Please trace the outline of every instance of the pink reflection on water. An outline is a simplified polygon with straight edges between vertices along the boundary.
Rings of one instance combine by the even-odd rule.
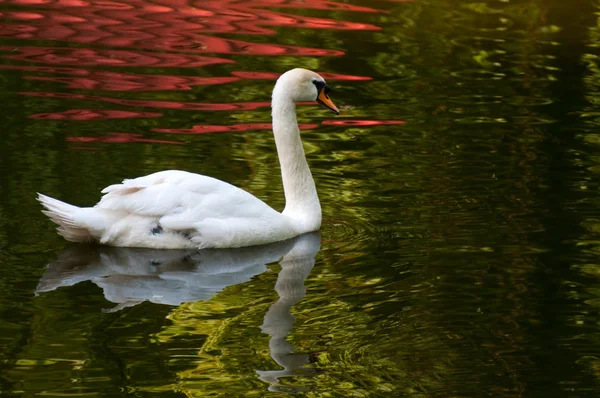
[[[236,77],[212,77],[178,76],[124,73],[99,70],[90,70],[73,68],[9,65],[0,65],[0,69],[17,69],[26,71],[72,75],[82,77],[61,77],[27,76],[23,78],[30,80],[48,81],[66,84],[69,88],[92,90],[115,91],[150,91],[173,90],[190,90],[193,86],[223,84],[241,80]]]
[[[58,120],[83,121],[96,120],[120,119],[141,118],[146,118],[161,117],[162,113],[148,112],[141,112],[118,110],[85,109],[73,109],[62,112],[42,113],[29,116],[29,118],[35,119]]]
[[[327,120],[322,122],[323,125],[351,126],[361,126],[366,127],[366,126],[389,125],[402,125],[406,122],[399,120],[365,120],[347,119],[345,120]]]
[[[12,20],[42,22],[36,36],[52,40],[63,40],[67,38],[72,42],[101,43],[107,45],[139,45],[143,40],[151,39],[157,43],[160,39],[179,38],[193,39],[203,38],[205,34],[224,33],[272,35],[274,31],[264,27],[268,26],[339,30],[381,30],[377,26],[368,24],[332,19],[311,17],[275,11],[269,8],[320,9],[334,11],[338,10],[360,12],[380,12],[374,9],[320,0],[299,2],[291,1],[273,1],[205,0],[201,1],[177,0],[157,0],[152,3],[142,0],[124,0],[122,1],[98,1],[80,2],[58,1],[44,3],[45,9],[34,12],[24,11],[8,11],[4,15]],[[6,2],[18,5],[33,5],[38,3],[27,1],[14,0]],[[219,47],[212,47],[210,51],[215,52]]]
[[[272,35],[276,32],[264,26],[291,27],[336,30],[380,30],[378,26],[335,19],[317,18],[278,12],[263,7],[334,9],[363,12],[379,12],[373,9],[317,0],[304,3],[273,1],[253,2],[234,0],[202,1],[189,1],[185,0],[148,2],[143,0],[128,0],[119,2],[100,1],[79,3],[63,1],[47,2],[43,10],[30,11],[8,11],[1,15],[11,22],[0,25],[0,36],[33,40],[40,39],[118,47],[130,47],[168,51],[206,52],[228,54],[335,56],[344,54],[340,51],[262,43],[255,43],[211,36],[206,34],[224,33]],[[8,3],[24,6],[37,4],[33,2],[15,0]]]
[[[163,109],[190,110],[191,111],[247,111],[270,107],[271,103],[266,101],[262,102],[226,103],[209,103],[187,102],[152,100],[136,100],[97,96],[73,93],[32,92],[20,92],[19,94],[27,96],[66,99],[74,99],[105,102],[115,104],[134,107],[145,107]],[[314,102],[302,102],[297,105],[314,105]]]
[[[145,139],[141,134],[125,133],[121,133],[116,132],[112,133],[108,133],[107,136],[99,137],[67,137],[67,141],[70,142],[87,143],[91,142],[108,143],[156,143],[161,144],[182,145],[185,143],[174,141],[165,140]]]
[[[120,27],[119,35],[111,34],[106,26],[104,31],[96,26],[90,26],[82,27],[77,30],[67,26],[57,25],[35,27],[30,25],[0,23],[0,37],[30,40],[48,40],[116,47],[133,47],[146,50],[177,51],[181,50],[192,53],[210,53],[233,54],[266,55],[324,56],[340,56],[344,54],[342,51],[283,45],[255,43],[198,34],[195,32],[203,30],[199,28],[194,32],[177,34],[174,27],[172,34],[158,35],[156,31],[152,33],[144,33]],[[108,25],[119,25],[132,23],[136,21],[114,21]]]
[[[319,73],[324,79],[328,80],[351,81],[368,81],[373,80],[373,78],[366,76],[347,75],[334,73],[324,72],[319,72]]]
[[[238,71],[236,72],[231,72],[232,75],[238,77],[242,79],[252,79],[250,80],[258,79],[275,80],[281,75],[277,73],[265,72],[250,72]],[[322,72],[318,72],[324,79],[332,81],[369,81],[373,78],[366,76],[346,75],[342,74]]]
[[[235,61],[221,58],[193,55],[150,52],[143,52],[116,50],[99,50],[93,49],[34,47],[16,47],[0,46],[0,51],[8,51],[12,53],[3,56],[7,59],[57,65],[98,66],[102,65],[106,66],[165,67],[182,67],[187,68],[200,67],[215,64],[228,64],[235,63]]]
[[[257,42],[239,40],[229,37],[218,37],[214,34],[276,35],[275,27],[353,31],[381,30],[378,26],[345,20],[345,12],[380,13],[377,9],[327,0],[74,0],[0,0],[14,8],[0,11],[0,38],[53,41],[67,43],[51,47],[23,46],[0,46],[0,56],[13,61],[31,62],[50,66],[4,65],[0,67],[50,75],[24,75],[24,79],[60,83],[70,89],[121,92],[143,92],[173,90],[190,90],[197,86],[225,84],[244,79],[258,79],[275,80],[279,73],[238,71],[223,77],[185,76],[129,73],[123,71],[89,70],[89,66],[114,67],[170,67],[189,68],[236,63],[232,60],[212,56],[212,54],[234,54],[276,56],[343,56],[345,52],[335,49],[327,49],[269,43],[262,38]],[[125,106],[204,111],[248,111],[271,106],[269,102],[211,103],[122,99],[73,93],[22,93],[31,96],[98,101]],[[31,115],[37,119],[70,120],[93,120],[140,117],[160,117],[159,113],[110,110],[88,110],[76,109],[64,112],[53,112]],[[196,126],[190,129],[165,129],[156,131],[183,134],[271,129],[270,124],[253,123],[228,126]],[[368,81],[370,77],[322,72],[321,76],[330,81]],[[328,10],[331,18],[306,16],[296,10]],[[355,125],[375,125],[370,121],[354,121]],[[117,142],[120,136],[111,135],[102,139]],[[341,125],[352,125],[350,121],[336,121]],[[317,125],[303,125],[302,128],[313,128]]]
[[[292,8],[313,9],[331,11],[351,11],[358,12],[377,13],[382,11],[367,7],[359,6],[343,3],[338,3],[333,1],[313,0],[304,0],[300,1],[296,0],[253,0],[251,6],[253,8],[271,7],[282,8]]]
[[[279,73],[265,72],[251,72],[237,71],[231,72],[231,77],[209,77],[179,76],[140,74],[125,73],[97,70],[92,70],[64,67],[40,66],[18,65],[0,65],[0,69],[14,69],[26,71],[45,73],[51,73],[67,75],[96,77],[102,79],[166,79],[185,79],[190,81],[201,82],[194,85],[215,84],[220,84],[232,82],[242,79],[255,80],[276,80],[280,75]],[[322,72],[318,72],[321,76],[327,80],[336,81],[369,81],[373,78],[366,76],[349,75],[334,73]],[[124,89],[123,91],[129,91]]]
[[[200,134],[211,133],[232,132],[236,132],[256,130],[272,130],[272,123],[248,123],[247,124],[225,125],[196,125],[189,129],[151,129],[155,132],[175,134]],[[299,129],[313,129],[319,126],[316,124],[300,124]]]
[[[209,78],[187,77],[152,75],[114,74],[109,72],[110,78],[108,81],[97,75],[107,75],[104,73],[96,73],[96,78],[92,77],[87,78],[26,76],[24,78],[30,80],[46,81],[66,84],[69,88],[91,90],[114,91],[151,91],[174,90],[191,90],[192,87],[202,85],[223,84],[238,80],[235,78]]]
[[[248,55],[281,56],[281,55],[292,56],[311,56],[315,57],[332,56],[341,56],[345,54],[343,51],[322,49],[307,47],[256,43],[210,36],[195,35],[193,38],[167,38],[160,40],[153,38],[139,41],[130,45],[137,47],[158,50],[195,52],[200,53],[215,53],[235,55],[237,54]]]

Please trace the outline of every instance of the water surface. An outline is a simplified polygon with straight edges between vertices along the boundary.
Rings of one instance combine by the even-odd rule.
[[[599,4],[594,0],[502,1],[417,0],[413,1],[144,1],[0,0],[0,396],[265,397],[286,394],[314,397],[554,397],[596,397],[600,392],[600,129]],[[325,215],[321,233],[250,249],[200,252],[107,248],[64,243],[41,211],[34,194],[39,191],[80,206],[96,203],[102,188],[123,179],[171,168],[211,175],[246,189],[280,210],[285,206],[269,117],[270,92],[277,75],[296,66],[320,71],[333,89],[332,97],[343,113],[338,117],[312,103],[298,106],[302,135]]]

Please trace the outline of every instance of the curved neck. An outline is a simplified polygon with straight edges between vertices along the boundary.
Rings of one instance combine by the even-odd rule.
[[[314,182],[305,157],[296,117],[295,103],[285,95],[278,95],[274,91],[272,105],[273,130],[281,169],[282,178],[286,201],[286,207],[282,213],[302,222],[301,228],[306,229],[304,232],[315,230],[320,227],[321,219],[321,209]]]

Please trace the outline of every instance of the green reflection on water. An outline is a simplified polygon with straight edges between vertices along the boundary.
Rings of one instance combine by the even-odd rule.
[[[276,9],[285,13],[378,25],[382,30],[350,31],[275,26],[276,35],[229,35],[239,40],[345,51],[340,57],[222,55],[237,63],[195,68],[98,66],[90,69],[171,76],[228,76],[235,71],[281,72],[296,65],[333,73],[372,77],[372,81],[332,81],[336,103],[343,106],[342,120],[404,120],[406,125],[346,126],[319,124],[330,117],[324,110],[299,106],[299,122],[320,125],[302,134],[325,214],[319,252],[297,275],[285,274],[286,264],[271,259],[266,271],[212,293],[212,298],[169,306],[155,298],[123,303],[108,294],[108,282],[119,272],[34,295],[47,263],[54,262],[66,245],[39,211],[34,192],[40,191],[80,206],[96,202],[100,189],[121,179],[172,167],[207,174],[239,185],[281,210],[284,204],[272,134],[268,131],[190,135],[159,133],[151,129],[188,129],[193,126],[270,122],[268,106],[249,111],[194,111],[128,106],[92,99],[23,96],[21,92],[75,93],[120,99],[212,103],[268,102],[272,80],[247,80],[183,91],[118,92],[70,89],[60,83],[28,79],[50,74],[12,69],[0,70],[0,266],[0,389],[5,395],[269,396],[269,389],[315,397],[384,396],[597,396],[600,386],[600,263],[600,204],[598,200],[598,46],[597,2],[524,1],[514,2],[361,2],[387,13]],[[66,111],[72,109],[96,109],[162,113],[160,118],[77,121],[30,119],[34,114]],[[3,37],[4,46],[83,47],[87,44]],[[105,142],[110,133],[140,134],[139,138],[172,142],[162,144]],[[43,11],[31,5],[4,4],[1,11]],[[147,271],[133,281],[165,282],[157,271]],[[19,62],[2,56],[2,65],[39,65],[34,62]],[[92,142],[68,142],[71,137],[103,138]],[[15,17],[2,17],[7,24],[17,24]],[[156,294],[159,284],[142,291]]]

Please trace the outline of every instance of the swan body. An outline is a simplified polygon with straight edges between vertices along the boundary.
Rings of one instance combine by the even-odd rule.
[[[165,249],[198,248],[229,248],[250,246],[285,240],[304,233],[319,230],[321,223],[321,209],[315,185],[306,160],[297,124],[295,106],[298,101],[316,100],[337,114],[338,110],[328,97],[329,89],[322,77],[312,71],[297,68],[286,72],[278,79],[272,94],[272,108],[273,130],[280,163],[286,202],[285,209],[280,213],[249,193],[228,183],[207,176],[176,170],[163,171],[114,184],[101,191],[104,195],[94,207],[77,207],[38,193],[38,199],[45,208],[44,213],[58,225],[57,232],[67,240],[75,242],[94,241],[111,246]]]

